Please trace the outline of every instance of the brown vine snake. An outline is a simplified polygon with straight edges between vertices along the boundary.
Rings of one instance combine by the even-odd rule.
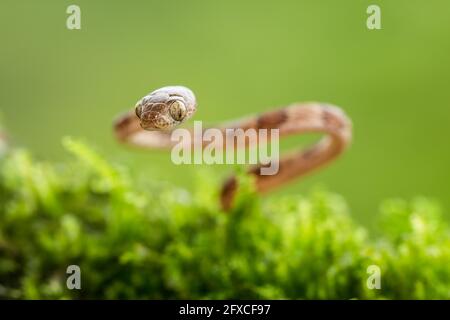
[[[252,166],[247,173],[254,175],[256,190],[261,193],[267,192],[296,178],[304,175],[328,163],[342,153],[350,143],[352,134],[352,128],[351,121],[340,108],[328,104],[313,102],[307,103],[295,103],[285,107],[256,116],[240,119],[227,124],[223,124],[218,127],[226,139],[225,129],[279,129],[279,137],[307,133],[322,133],[327,134],[319,142],[306,149],[288,154],[279,160],[279,172],[274,175],[259,175],[260,165]],[[188,88],[180,86],[171,86],[158,89],[139,100],[134,110],[119,117],[114,124],[115,135],[120,142],[140,147],[154,149],[171,149],[175,144],[171,139],[171,130],[191,117],[196,110],[197,104],[195,96]],[[237,181],[235,177],[231,177],[224,183],[221,193],[221,204],[226,211],[231,207],[237,187]],[[203,147],[208,143],[202,142]]]

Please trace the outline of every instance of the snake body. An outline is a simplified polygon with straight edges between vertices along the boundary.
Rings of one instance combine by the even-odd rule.
[[[328,163],[342,153],[348,146],[351,140],[352,132],[351,121],[340,108],[329,104],[313,102],[295,103],[285,107],[250,117],[239,119],[216,127],[222,132],[224,141],[228,140],[225,129],[279,129],[279,137],[308,133],[322,133],[327,134],[320,141],[306,149],[291,153],[279,159],[279,171],[274,175],[260,175],[261,164],[250,167],[248,173],[255,177],[256,190],[261,193],[266,193],[294,179],[302,176]],[[170,86],[155,90],[138,101],[134,109],[119,117],[114,124],[115,135],[120,142],[135,146],[152,149],[171,149],[176,143],[171,138],[171,133],[173,129],[191,117],[195,113],[197,106],[195,95],[188,88],[180,86]],[[237,187],[237,181],[235,177],[230,177],[223,185],[221,193],[221,205],[227,211],[232,205]],[[202,138],[193,134],[192,144],[199,143],[193,140]],[[200,145],[205,146],[210,143],[202,140]],[[245,147],[252,147],[248,143]]]

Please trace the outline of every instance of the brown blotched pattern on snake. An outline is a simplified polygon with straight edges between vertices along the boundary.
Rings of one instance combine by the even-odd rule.
[[[239,119],[217,127],[225,137],[226,128],[259,129],[279,129],[280,137],[306,133],[323,133],[327,135],[316,144],[302,151],[288,154],[279,160],[279,172],[274,175],[259,175],[261,165],[252,166],[247,172],[255,176],[256,190],[261,193],[267,192],[303,175],[309,173],[333,160],[347,148],[351,141],[352,131],[351,121],[340,108],[329,104],[309,102],[294,104],[256,116]],[[122,142],[136,146],[152,149],[171,149],[175,144],[170,138],[171,130],[192,117],[196,110],[197,104],[195,96],[190,89],[182,86],[170,86],[157,89],[138,101],[134,110],[123,115],[114,123],[114,128],[117,139]],[[221,194],[221,204],[226,211],[231,207],[238,185],[235,177],[231,177],[224,183]],[[203,142],[199,144],[204,146]]]

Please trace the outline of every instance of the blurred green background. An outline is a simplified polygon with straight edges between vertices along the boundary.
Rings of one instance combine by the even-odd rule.
[[[449,185],[450,177],[450,1],[417,1],[364,1],[236,1],[8,1],[2,0],[0,7],[0,111],[6,126],[16,144],[29,148],[41,159],[60,160],[66,156],[61,145],[61,138],[67,135],[83,138],[114,160],[131,167],[147,179],[167,180],[188,188],[193,185],[199,166],[174,166],[168,153],[129,150],[118,145],[112,136],[111,123],[117,114],[132,107],[139,98],[156,88],[166,85],[181,84],[190,87],[197,95],[199,106],[195,119],[213,123],[271,109],[291,102],[313,100],[329,102],[343,107],[354,122],[354,141],[350,150],[335,164],[274,193],[303,193],[319,184],[345,196],[356,219],[370,227],[381,200],[388,197],[425,195],[439,200],[446,210],[450,209]],[[378,4],[382,11],[382,30],[369,31],[366,27],[366,10],[369,4]],[[66,29],[66,7],[74,3],[81,7],[82,30]],[[225,177],[232,169],[223,165],[207,169]],[[295,137],[283,146],[289,147],[305,139]]]

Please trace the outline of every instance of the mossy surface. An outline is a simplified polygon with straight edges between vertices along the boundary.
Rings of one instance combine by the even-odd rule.
[[[74,156],[73,161],[62,164],[52,164],[34,160],[26,151],[12,150],[0,161],[0,298],[60,298],[69,299],[114,298],[135,299],[160,298],[353,299],[419,299],[450,298],[450,233],[435,203],[426,199],[386,201],[382,206],[380,217],[380,235],[372,236],[352,221],[345,200],[338,195],[324,191],[316,191],[304,196],[273,197],[262,200],[252,190],[252,182],[242,175],[236,204],[231,212],[225,213],[218,206],[217,195],[220,183],[200,179],[196,190],[188,191],[158,182],[143,183],[128,173],[126,169],[112,165],[85,145],[67,138],[63,144]],[[66,267],[74,264],[81,267],[81,290],[69,290],[66,286]],[[370,290],[367,286],[367,267],[377,265],[381,271],[381,289]]]

